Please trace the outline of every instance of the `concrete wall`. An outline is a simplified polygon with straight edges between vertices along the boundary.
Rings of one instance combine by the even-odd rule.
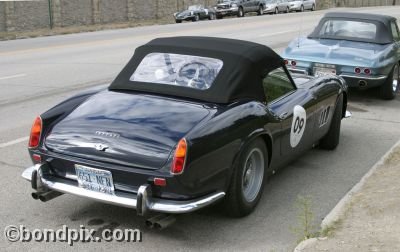
[[[127,8],[127,1],[125,0],[109,0],[107,1],[99,1],[99,6],[100,22],[103,23],[109,23],[124,22],[128,21],[127,16],[128,11]]]
[[[93,23],[92,0],[66,0],[60,1],[61,19],[59,25],[64,27],[68,26],[91,25]]]
[[[49,9],[47,1],[26,1],[22,2],[16,1],[7,1],[5,2],[1,2],[0,7],[0,31],[23,31],[41,29],[45,28],[49,28]]]
[[[75,26],[129,22],[134,22],[138,20],[160,19],[165,18],[172,18],[172,14],[193,4],[202,4],[206,6],[211,6],[215,4],[217,0],[38,0],[36,1],[12,1],[0,2],[0,32],[9,31],[29,31],[46,28]],[[393,0],[316,0],[318,10],[333,7],[357,7],[366,6],[389,5],[393,5]],[[400,4],[400,0],[396,0],[396,4]],[[50,19],[49,9],[51,14]]]
[[[156,11],[157,1],[152,1],[134,0],[130,0],[132,8],[131,9],[131,13],[132,20],[137,20],[152,19],[156,18],[156,14],[155,9]]]
[[[6,31],[6,27],[5,10],[5,2],[0,2],[0,32],[2,32]]]

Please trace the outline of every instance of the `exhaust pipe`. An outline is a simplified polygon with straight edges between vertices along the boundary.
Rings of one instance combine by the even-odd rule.
[[[361,80],[357,83],[360,85],[358,86],[362,88],[367,87],[368,84],[367,81],[363,80]]]
[[[170,215],[154,223],[154,228],[160,230],[166,228],[176,222],[176,217],[172,215]]]
[[[38,200],[39,199],[40,193],[36,192],[33,192],[31,195],[34,200]]]
[[[63,193],[55,191],[50,191],[46,193],[44,193],[39,195],[39,200],[43,202],[46,202],[51,200],[59,196],[63,195]]]
[[[162,230],[162,229],[166,228],[171,225],[176,221],[176,217],[173,215],[158,215],[146,220],[146,226],[148,226],[150,228],[154,228],[158,230]]]

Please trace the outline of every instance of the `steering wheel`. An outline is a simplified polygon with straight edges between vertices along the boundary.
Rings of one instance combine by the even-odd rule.
[[[210,80],[212,76],[212,70],[204,64],[199,62],[190,62],[185,64],[180,68],[180,69],[178,73],[176,81],[179,85],[183,86],[187,86],[193,88],[202,89],[206,89],[210,87]]]

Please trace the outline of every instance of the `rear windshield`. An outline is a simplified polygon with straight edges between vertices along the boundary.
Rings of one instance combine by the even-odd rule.
[[[344,20],[330,19],[332,20],[326,20],[323,25],[322,25],[318,35],[321,37],[344,37],[362,39],[366,39],[375,40],[377,32],[377,28],[376,24],[362,21]]]
[[[130,81],[161,84],[172,85],[193,88],[203,90],[210,88],[222,68],[223,64],[221,60],[212,58],[187,55],[164,53],[151,53],[146,56],[139,65],[136,70],[130,78]]]

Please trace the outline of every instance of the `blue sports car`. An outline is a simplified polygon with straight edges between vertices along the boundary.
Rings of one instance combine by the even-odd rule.
[[[398,26],[395,18],[390,16],[372,14],[356,13],[346,13],[332,12],[325,15],[321,20],[313,32],[307,37],[299,37],[292,41],[282,54],[288,69],[293,72],[302,73],[317,76],[321,76],[331,74],[338,75],[345,79],[349,87],[353,87],[363,89],[378,87],[381,98],[389,100],[394,98],[398,90],[400,51],[400,35]]]

